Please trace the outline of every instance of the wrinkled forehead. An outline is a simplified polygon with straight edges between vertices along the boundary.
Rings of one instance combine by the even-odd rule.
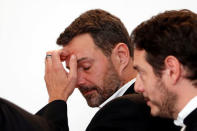
[[[95,50],[96,46],[92,38],[89,34],[81,34],[83,35],[79,35],[73,38],[68,44],[63,47],[63,51],[66,52],[67,52],[70,54],[68,55],[73,54],[75,55],[78,56],[85,54],[90,54]]]
[[[62,50],[62,54],[61,57],[62,61],[65,61],[67,66],[68,67],[70,59],[71,56],[74,55],[77,57],[77,61],[78,65],[79,63],[84,61],[87,60],[91,60],[95,58],[96,56],[96,52],[97,52],[94,48],[88,47],[90,48],[85,48],[78,46],[79,47],[68,46],[64,46]]]
[[[71,55],[75,55],[77,58],[77,60],[80,60],[86,58],[94,59],[98,59],[102,57],[103,53],[102,52],[95,44],[92,38],[89,34],[83,34],[79,35],[73,38],[68,44],[63,47],[62,51],[64,52],[63,55],[65,52],[66,57],[63,58],[65,58],[64,61],[66,61],[67,65],[68,65]]]
[[[65,46],[65,48],[64,46],[62,50],[63,54],[62,52],[62,57],[64,57],[66,61],[69,61],[71,56],[74,55],[78,58],[76,59],[81,59],[79,58],[84,57],[90,56],[93,51],[93,49],[92,51],[89,47],[89,49],[79,48],[69,48],[69,46]]]

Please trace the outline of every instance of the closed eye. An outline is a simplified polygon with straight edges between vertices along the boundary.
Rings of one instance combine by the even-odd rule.
[[[82,69],[86,70],[89,70],[91,68],[89,67],[87,67]]]

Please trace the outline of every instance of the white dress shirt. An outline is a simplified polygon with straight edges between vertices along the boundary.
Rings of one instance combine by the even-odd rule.
[[[110,101],[114,99],[123,95],[126,91],[136,80],[136,78],[133,79],[127,83],[118,90],[110,97],[99,106],[99,108],[101,108]]]
[[[181,126],[182,127],[181,131],[183,131],[186,127],[184,123],[183,123],[185,118],[193,111],[197,108],[197,96],[196,96],[190,100],[184,108],[180,111],[176,120],[174,120],[174,124],[178,126]]]

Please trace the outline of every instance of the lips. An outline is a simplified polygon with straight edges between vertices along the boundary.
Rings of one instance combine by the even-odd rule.
[[[80,92],[84,95],[84,96],[89,95],[95,91],[96,91],[96,88],[94,87],[86,87],[82,86],[84,87],[79,87]]]
[[[148,97],[144,97],[145,102],[146,101],[149,101]]]
[[[95,91],[96,90],[91,90],[83,92],[82,92],[84,96],[89,95]]]

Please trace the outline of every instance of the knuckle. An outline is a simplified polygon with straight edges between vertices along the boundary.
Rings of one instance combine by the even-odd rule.
[[[58,72],[62,69],[58,66],[54,66],[53,69],[54,72]]]
[[[46,83],[48,80],[48,75],[45,74],[44,79]]]
[[[46,68],[45,71],[45,75],[50,73],[51,71],[51,69],[50,68]]]

